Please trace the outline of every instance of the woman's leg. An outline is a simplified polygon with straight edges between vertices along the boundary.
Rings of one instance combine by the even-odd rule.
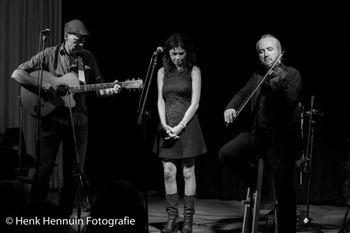
[[[184,166],[183,170],[183,174],[185,185],[185,195],[189,196],[194,195],[195,195],[196,191],[196,186],[195,169],[195,165],[190,166],[192,167],[188,167]]]
[[[177,189],[176,176],[177,170],[176,166],[173,162],[169,161],[163,161],[164,177],[165,186],[165,190],[166,194],[173,194],[177,193]]]
[[[166,208],[168,216],[168,220],[167,222],[161,231],[162,233],[166,233],[177,232],[179,224],[178,201],[177,185],[176,180],[176,173],[177,171],[175,163],[172,161],[163,161],[164,177],[165,188],[166,196],[165,194],[166,200]]]
[[[194,206],[194,202],[196,190],[195,166],[195,160],[196,159],[192,158],[191,159],[187,159],[183,160],[183,175],[185,183],[184,207],[184,224],[181,233],[191,233],[192,231],[193,215],[195,211]]]

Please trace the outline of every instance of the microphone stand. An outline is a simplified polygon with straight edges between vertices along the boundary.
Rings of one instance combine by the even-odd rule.
[[[309,116],[308,129],[308,134],[307,143],[306,154],[304,170],[307,174],[307,183],[306,204],[306,216],[303,220],[307,227],[311,224],[311,220],[313,220],[309,217],[310,193],[311,176],[312,166],[313,150],[314,132],[314,125],[313,114],[314,96],[311,96],[311,100]]]
[[[37,83],[38,91],[36,109],[36,136],[35,134],[36,144],[35,148],[36,154],[36,174],[34,178],[34,182],[37,182],[37,175],[40,168],[41,153],[40,152],[40,134],[41,114],[41,103],[42,87],[43,71],[44,57],[44,53],[47,35],[44,31],[41,31],[40,34],[39,53],[41,53],[40,70],[40,72],[38,72],[38,76]]]
[[[148,95],[149,90],[155,68],[157,64],[158,54],[154,53],[151,58],[149,64],[146,75],[144,83],[144,87],[142,90],[139,102],[138,110],[139,116],[138,114],[137,125],[141,126],[140,125],[144,122],[143,121],[144,114],[148,116],[149,112],[145,111],[145,106],[147,101]],[[152,73],[149,75],[150,71]]]
[[[142,141],[143,147],[146,148],[146,120],[150,118],[150,113],[147,111],[145,111],[145,107],[147,102],[150,87],[154,71],[157,64],[158,57],[158,53],[154,52],[150,60],[145,79],[144,83],[144,87],[141,93],[140,99],[139,101],[138,112],[137,125],[141,127],[142,129],[142,137],[143,135]],[[149,232],[148,207],[148,203],[147,184],[144,190],[144,195],[145,209],[147,216],[145,229],[146,227],[146,232]],[[148,182],[148,176],[146,171],[146,182]],[[143,151],[148,151],[144,149]],[[144,166],[147,167],[149,166]]]
[[[297,164],[299,168],[299,185],[302,185],[303,183],[303,174],[306,161],[306,157],[305,152],[303,147],[302,150],[302,156],[300,161],[302,162],[298,163]],[[300,117],[300,131],[301,141],[304,142],[304,107],[300,101],[298,104],[298,105]]]
[[[76,187],[77,193],[76,192],[77,197],[77,201],[76,199],[77,205],[77,219],[81,220],[81,190],[83,186],[83,181],[81,167],[80,163],[78,147],[75,130],[74,125],[72,110],[72,107],[71,102],[69,97],[69,108],[70,122],[72,130],[72,132],[74,147],[76,158],[76,164],[75,162],[76,169],[76,173],[73,173],[76,178],[77,182],[77,189]],[[78,227],[78,233],[82,232],[81,231],[81,225],[79,220]],[[68,87],[67,91],[67,95],[72,94],[71,90]]]
[[[318,232],[322,232],[318,229],[322,228],[326,228],[326,227],[320,224],[314,224],[311,222],[312,220],[309,215],[310,209],[310,197],[311,179],[311,175],[313,158],[314,138],[314,134],[316,121],[314,120],[314,116],[316,115],[323,116],[323,113],[315,109],[314,108],[314,104],[315,96],[311,96],[310,110],[305,113],[309,117],[308,122],[307,143],[306,147],[306,151],[305,162],[303,170],[306,174],[306,215],[303,219],[302,222],[304,226],[300,228],[302,229],[309,230],[313,230],[313,226],[315,226],[318,231]]]

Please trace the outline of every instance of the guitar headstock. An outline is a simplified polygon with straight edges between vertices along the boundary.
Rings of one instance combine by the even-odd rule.
[[[143,87],[143,80],[141,79],[133,79],[131,80],[127,80],[120,83],[123,88],[130,89],[142,89]]]

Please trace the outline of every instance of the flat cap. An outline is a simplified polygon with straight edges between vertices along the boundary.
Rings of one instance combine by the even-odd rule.
[[[72,34],[80,35],[81,36],[85,36],[90,35],[90,33],[87,29],[83,22],[79,20],[75,19],[66,23],[64,28],[64,32]]]

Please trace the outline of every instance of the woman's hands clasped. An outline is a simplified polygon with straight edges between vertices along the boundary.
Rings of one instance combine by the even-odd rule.
[[[181,136],[179,136],[185,127],[183,124],[179,124],[173,127],[168,126],[170,125],[162,124],[162,126],[166,134],[165,140],[174,140],[179,138]]]

